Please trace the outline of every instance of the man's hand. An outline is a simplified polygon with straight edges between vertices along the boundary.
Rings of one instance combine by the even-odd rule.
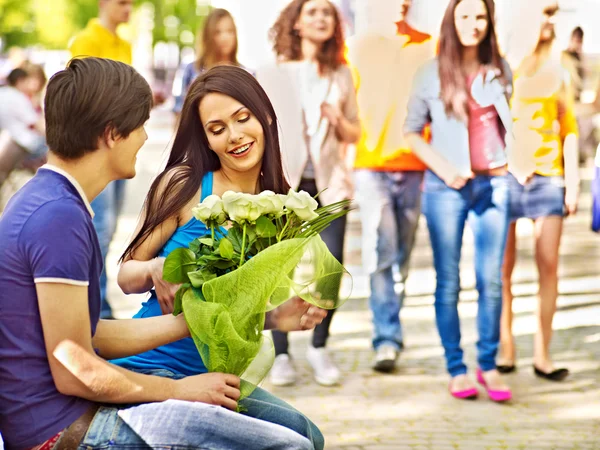
[[[275,328],[284,332],[307,330],[312,329],[323,321],[327,314],[327,310],[314,306],[306,302],[299,297],[294,297],[267,314],[267,322],[265,328]]]
[[[237,407],[237,402],[240,396],[240,378],[234,375],[219,373],[206,373],[201,375],[191,376],[176,381],[173,398],[179,400],[201,402],[218,406],[222,406],[231,410],[235,411]]]
[[[163,270],[165,259],[164,257],[158,257],[151,261],[152,265],[150,269],[150,273],[152,278],[160,307],[163,314],[169,314],[173,312],[174,301],[175,295],[180,286],[180,285],[171,284],[163,280]]]

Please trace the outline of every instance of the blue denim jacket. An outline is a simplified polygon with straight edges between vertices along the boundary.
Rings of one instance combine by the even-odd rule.
[[[458,170],[461,175],[467,176],[471,171],[469,140],[467,124],[457,118],[446,113],[444,104],[441,98],[441,85],[437,58],[428,62],[421,67],[415,76],[409,101],[407,115],[404,126],[404,133],[421,133],[428,123],[431,127],[431,146]],[[491,70],[485,75],[481,74],[474,81],[471,90],[472,97],[482,106],[494,105],[506,132],[505,144],[506,148],[497,152],[493,161],[493,167],[500,167],[508,162],[512,139],[512,118],[507,98],[512,94],[512,72],[504,60],[504,73],[507,80],[506,86],[501,83],[495,71]]]

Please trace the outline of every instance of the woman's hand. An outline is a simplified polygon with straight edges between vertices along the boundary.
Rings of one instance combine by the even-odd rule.
[[[163,280],[163,271],[164,263],[166,258],[162,257],[158,257],[151,260],[150,274],[152,279],[159,304],[163,314],[169,314],[173,312],[173,308],[175,295],[180,286],[179,284],[175,284],[169,283]]]
[[[566,212],[568,216],[576,214],[578,208],[579,194],[579,188],[567,188],[565,194],[565,202]]]
[[[338,127],[342,114],[340,110],[336,107],[328,103],[325,102],[321,104],[321,113],[323,117],[328,119],[330,123],[334,128]]]
[[[457,173],[453,173],[448,177],[444,180],[449,187],[456,190],[460,190],[466,185],[469,180],[474,178],[474,174],[472,173],[467,177],[462,176]]]

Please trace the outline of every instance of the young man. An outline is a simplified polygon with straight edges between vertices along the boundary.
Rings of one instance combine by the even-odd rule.
[[[395,14],[386,0],[380,0],[378,5],[367,4],[370,16],[368,30],[358,31],[348,44],[349,56],[357,82],[357,95],[363,134],[356,150],[355,171],[355,195],[361,216],[363,265],[370,277],[370,305],[373,315],[374,330],[373,345],[375,352],[374,370],[388,373],[395,368],[397,357],[403,346],[403,337],[399,314],[405,295],[405,285],[420,212],[420,189],[425,166],[410,150],[404,140],[402,130],[413,77],[419,66],[434,55],[431,36],[415,29],[406,21],[411,5],[411,0],[401,0],[400,20],[394,24],[389,18]],[[399,289],[396,293],[393,267],[399,268]]]
[[[72,57],[90,56],[110,59],[132,65],[132,49],[131,44],[118,36],[117,31],[118,26],[129,21],[133,7],[133,0],[99,0],[99,16],[90,20],[86,28],[76,35],[69,48]],[[125,189],[125,180],[120,180],[108,185],[104,191],[91,203],[96,214],[93,221],[99,240],[104,263],[108,253],[111,241],[116,230],[118,218],[124,201]],[[102,303],[101,318],[109,319],[113,317],[112,309],[107,299],[107,280],[106,271],[103,270],[101,280],[101,297]]]
[[[50,148],[47,165],[11,199],[0,221],[0,394],[0,430],[8,449],[53,449],[98,448],[151,448],[162,447],[228,449],[311,448],[309,440],[284,427],[234,413],[239,395],[239,378],[228,374],[210,373],[177,380],[139,374],[109,364],[106,360],[132,355],[190,336],[183,316],[168,315],[146,319],[111,321],[100,320],[100,274],[102,270],[102,256],[92,221],[93,212],[90,203],[112,180],[134,177],[136,155],[147,138],[144,128],[152,103],[152,94],[146,81],[130,66],[106,59],[86,58],[73,60],[66,69],[55,75],[48,85],[45,104],[48,143]],[[325,312],[300,301],[290,301],[268,316],[268,323],[296,329],[312,328],[324,318]]]

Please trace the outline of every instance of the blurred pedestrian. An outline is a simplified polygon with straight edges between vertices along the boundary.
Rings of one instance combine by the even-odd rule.
[[[395,24],[385,10],[382,17],[369,23],[369,31],[356,36],[348,42],[349,58],[358,86],[358,102],[363,133],[356,149],[354,181],[362,228],[362,250],[363,267],[370,277],[370,306],[373,316],[374,333],[373,346],[376,352],[374,369],[383,373],[394,370],[399,352],[404,346],[400,315],[405,296],[405,284],[408,274],[410,257],[414,245],[420,210],[421,187],[425,165],[411,151],[402,133],[410,91],[410,85],[416,71],[424,62],[434,56],[434,46],[430,35],[412,27],[408,19],[412,0],[402,0],[399,21]],[[397,266],[400,278],[396,286],[393,271]],[[391,33],[385,33],[391,25]]]
[[[492,401],[506,401],[512,397],[510,388],[505,384],[496,368],[495,360],[499,342],[499,325],[502,303],[501,270],[508,224],[509,199],[507,165],[512,123],[508,101],[512,87],[512,77],[508,64],[500,57],[494,25],[495,9],[493,0],[451,0],[445,13],[441,28],[438,57],[421,68],[415,78],[404,129],[409,146],[429,167],[424,177],[423,208],[429,231],[437,280],[435,294],[436,323],[445,353],[447,369],[451,377],[449,388],[451,395],[460,399],[477,397],[478,391],[467,374],[467,367],[464,363],[458,309],[460,286],[460,264],[464,229],[467,221],[474,233],[476,287],[479,294],[477,320],[479,339],[477,343],[477,381],[485,387]],[[427,122],[431,123],[431,144],[427,143],[421,135]]]
[[[345,162],[345,145],[358,141],[360,133],[356,95],[350,70],[346,64],[343,31],[339,12],[329,0],[293,0],[283,10],[271,30],[271,37],[278,60],[277,70],[282,79],[261,79],[260,69],[257,75],[273,102],[278,115],[284,117],[282,152],[291,188],[305,191],[314,196],[320,193],[318,200],[322,206],[353,197],[350,174]],[[316,327],[306,356],[314,372],[315,380],[320,384],[328,386],[340,383],[341,374],[325,348],[334,310],[330,310],[324,321]],[[270,376],[271,383],[279,386],[294,384],[296,377],[295,368],[290,358],[287,333],[273,331],[276,357]],[[346,216],[336,220],[322,233],[322,237],[332,254],[342,263],[346,221]],[[289,136],[301,136],[297,141]],[[341,276],[337,281],[341,284]]]
[[[534,222],[535,256],[539,277],[539,292],[537,316],[538,326],[534,341],[534,371],[537,376],[554,381],[561,381],[569,374],[566,368],[556,368],[552,362],[549,349],[552,332],[552,323],[557,304],[559,249],[564,216],[574,214],[577,209],[579,190],[578,159],[578,132],[574,109],[574,99],[571,79],[568,72],[561,63],[559,55],[553,55],[552,50],[555,38],[554,24],[559,5],[554,1],[546,0],[540,9],[539,34],[537,45],[533,54],[527,56],[516,69],[515,86],[512,109],[515,120],[515,161],[513,174],[508,177],[511,191],[510,215],[511,223],[509,228],[503,272],[503,300],[499,370],[505,373],[515,371],[516,350],[512,330],[512,305],[513,299],[511,279],[516,260],[516,221],[520,218],[529,218]]]
[[[129,22],[133,7],[133,0],[99,0],[99,16],[90,20],[86,28],[77,35],[72,42],[69,49],[73,57],[79,57],[92,56],[110,59],[132,65],[132,45],[117,35],[117,29],[120,25]],[[99,239],[104,265],[101,277],[101,299],[102,303],[101,318],[106,319],[113,318],[113,311],[107,299],[106,257],[117,225],[117,220],[123,205],[125,192],[125,180],[117,180],[108,184],[104,191],[93,200],[92,207],[95,213],[93,221]]]
[[[47,150],[45,138],[45,127],[43,118],[40,111],[35,108],[34,99],[44,87],[45,79],[41,80],[38,73],[30,66],[30,72],[20,68],[12,70],[7,78],[8,86],[0,87],[0,187],[4,183],[10,173],[21,163],[27,159],[43,157]]]
[[[174,112],[178,117],[181,112],[188,89],[192,82],[202,73],[214,66],[224,64],[241,66],[237,59],[238,42],[236,25],[228,10],[217,8],[210,12],[205,21],[202,31],[198,33],[196,48],[196,60],[186,65],[181,75],[174,80],[174,91],[178,92],[175,98]]]

